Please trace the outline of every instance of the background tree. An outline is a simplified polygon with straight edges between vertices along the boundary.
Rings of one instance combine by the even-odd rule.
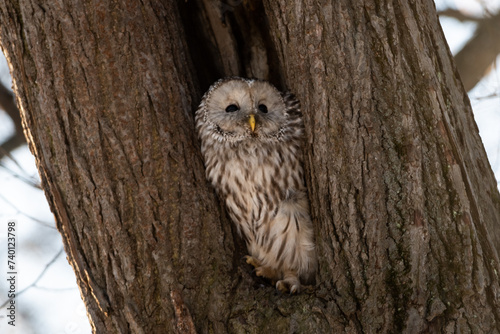
[[[0,147],[0,159],[6,155],[10,154],[10,152],[22,145],[27,143],[26,142],[23,132],[20,114],[15,103],[13,93],[0,82],[0,108],[5,111],[12,121],[14,125],[14,134],[4,143]]]
[[[465,14],[459,10],[449,9],[439,12],[441,16],[451,17],[464,22],[477,22],[477,27],[474,36],[470,39],[462,49],[456,54],[455,59],[456,64],[465,89],[469,91],[488,73],[494,63],[500,52],[500,12],[492,15],[487,15],[484,17],[478,17]]]
[[[498,261],[500,197],[461,84],[439,26],[433,2],[338,1],[321,3],[275,1],[217,4],[208,1],[172,2],[126,2],[110,4],[64,1],[40,5],[29,1],[0,1],[0,40],[14,75],[14,85],[30,147],[36,157],[43,185],[56,218],[95,332],[227,332],[425,332],[441,330],[498,333]],[[205,178],[193,125],[193,111],[203,91],[216,77],[233,74],[261,76],[296,93],[302,102],[306,127],[306,175],[316,232],[320,265],[315,293],[289,297],[276,294],[273,288],[260,283],[241,259],[244,250]]]

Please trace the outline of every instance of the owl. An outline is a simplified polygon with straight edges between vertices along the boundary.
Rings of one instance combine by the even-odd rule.
[[[316,267],[315,249],[312,225],[303,177],[302,158],[302,145],[303,126],[299,104],[293,95],[280,93],[272,84],[261,80],[232,77],[216,81],[204,95],[196,113],[196,127],[201,143],[201,149],[205,164],[207,178],[215,188],[220,198],[224,200],[229,214],[236,226],[238,232],[245,241],[249,255],[245,257],[246,262],[254,266],[256,275],[270,279],[280,292],[299,293],[303,285],[310,282],[314,275]]]

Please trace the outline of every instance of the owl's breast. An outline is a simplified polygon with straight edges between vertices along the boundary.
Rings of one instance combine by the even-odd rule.
[[[218,153],[207,160],[207,176],[225,202],[232,219],[237,223],[238,227],[244,229],[244,234],[250,233],[251,228],[267,223],[275,215],[279,205],[291,191],[303,189],[302,170],[296,148],[289,146],[268,145],[255,141],[239,145],[229,145],[213,151]]]

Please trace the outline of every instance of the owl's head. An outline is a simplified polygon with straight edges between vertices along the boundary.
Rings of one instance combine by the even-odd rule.
[[[289,121],[288,107],[281,93],[272,85],[265,81],[232,77],[221,80],[212,85],[205,95],[197,113],[197,124],[201,122],[207,126],[209,131],[221,140],[239,141],[249,139],[279,139]]]

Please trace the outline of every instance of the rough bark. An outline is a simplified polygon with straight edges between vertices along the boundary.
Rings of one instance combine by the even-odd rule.
[[[265,1],[287,83],[303,103],[309,149],[308,182],[314,219],[317,223],[320,266],[319,279],[321,289],[326,295],[328,313],[342,316],[331,321],[347,332],[452,332],[495,333],[499,332],[498,289],[498,264],[500,204],[493,174],[488,164],[466,94],[458,77],[436,16],[433,1],[329,1],[321,2],[305,1],[292,5],[285,1]]]
[[[31,149],[36,157],[44,187],[75,273],[95,333],[226,333],[343,333],[399,333],[450,332],[499,333],[498,260],[500,200],[495,182],[475,126],[467,98],[455,70],[438,23],[432,1],[293,1],[235,1],[229,9],[207,13],[210,2],[195,0],[180,4],[174,1],[123,1],[111,3],[61,0],[39,4],[32,0],[0,1],[0,42],[13,70],[14,85]],[[265,73],[265,62],[270,80],[294,91],[302,102],[307,132],[307,181],[316,229],[320,268],[314,293],[295,296],[278,295],[268,283],[257,280],[241,259],[245,252],[205,178],[193,125],[193,111],[204,87],[214,76]],[[181,23],[205,30],[186,36]],[[231,41],[229,59],[223,59],[222,41]],[[253,27],[256,37],[249,40],[244,27]],[[212,59],[216,70],[205,68]],[[188,11],[194,5],[202,12]]]
[[[179,318],[190,313],[176,313],[183,303],[189,306],[199,325],[216,328],[226,321],[228,305],[220,302],[215,310],[207,307],[228,293],[234,268],[231,230],[221,215],[222,211],[206,181],[194,131],[192,111],[197,102],[183,35],[175,2],[109,2],[51,1],[40,4],[36,1],[1,1],[0,6],[2,48],[13,69],[14,84],[32,152],[36,157],[44,188],[64,241],[68,259],[74,269],[93,329],[97,333],[124,333],[173,332],[191,320]]]

